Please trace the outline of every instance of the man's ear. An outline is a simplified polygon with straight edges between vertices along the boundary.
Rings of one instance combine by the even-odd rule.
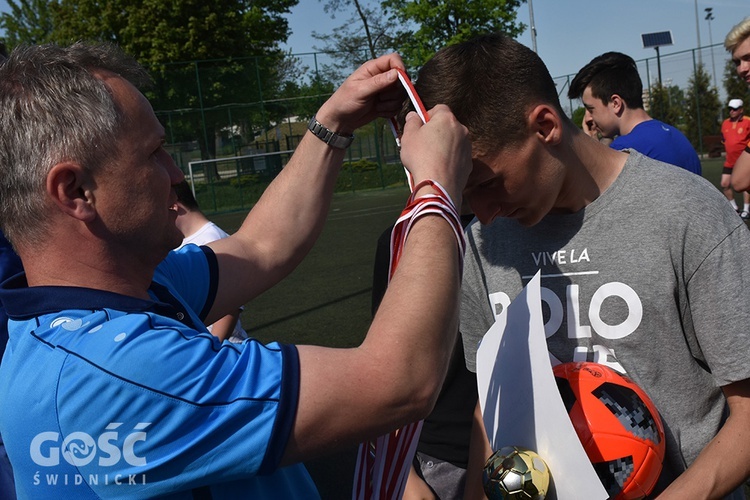
[[[53,203],[65,214],[85,222],[91,222],[96,216],[92,187],[91,175],[78,164],[73,162],[62,162],[53,166],[48,173],[46,180],[46,190]]]
[[[175,205],[178,216],[183,216],[189,212],[189,210],[179,201],[175,203]]]
[[[562,126],[563,124],[558,111],[551,106],[546,104],[542,104],[535,107],[529,115],[529,120],[532,130],[536,137],[542,141],[547,145],[556,145],[562,140]]]
[[[613,110],[616,115],[621,116],[624,111],[626,107],[624,100],[618,94],[614,94],[610,97],[610,101]]]

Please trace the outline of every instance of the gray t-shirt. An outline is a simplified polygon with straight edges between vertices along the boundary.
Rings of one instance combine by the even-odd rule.
[[[625,372],[652,398],[665,424],[667,454],[658,490],[667,485],[689,465],[717,432],[727,413],[721,386],[750,377],[750,331],[750,308],[746,302],[750,283],[750,232],[716,187],[700,177],[632,151],[619,177],[599,198],[575,214],[550,214],[534,227],[525,227],[511,219],[498,219],[486,227],[475,221],[467,231],[467,249],[461,302],[461,326],[468,369],[475,371],[477,345],[503,308],[507,306],[540,269],[542,274],[541,283],[546,336],[551,357],[560,362],[595,360]]]

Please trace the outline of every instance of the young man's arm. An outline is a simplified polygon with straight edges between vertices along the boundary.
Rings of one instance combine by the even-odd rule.
[[[747,147],[739,157],[732,170],[732,175],[731,180],[732,186],[735,191],[746,191],[750,190],[750,146]]]
[[[241,310],[237,308],[236,312],[228,314],[211,324],[211,333],[222,341],[227,340],[232,334],[240,316]]]
[[[484,426],[480,403],[478,399],[474,412],[469,456],[464,493],[464,500],[482,500],[486,499],[483,487],[483,475],[482,475],[484,464],[493,452]]]
[[[750,473],[750,378],[722,387],[728,403],[730,415],[719,432],[702,451],[692,465],[681,475],[658,497],[660,500],[694,498],[722,498],[742,485]]]

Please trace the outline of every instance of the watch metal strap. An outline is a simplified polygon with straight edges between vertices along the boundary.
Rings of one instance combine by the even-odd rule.
[[[309,120],[308,129],[317,137],[330,146],[339,149],[347,149],[351,144],[354,138],[354,135],[345,136],[332,131],[317,121],[316,116],[314,116]]]

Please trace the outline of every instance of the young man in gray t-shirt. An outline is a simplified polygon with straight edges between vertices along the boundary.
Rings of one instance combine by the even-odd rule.
[[[667,451],[662,476],[654,492],[666,498],[702,498],[732,495],[750,472],[750,366],[748,362],[750,310],[736,290],[750,281],[750,233],[715,187],[700,177],[629,150],[616,152],[585,135],[563,114],[555,85],[542,61],[528,48],[502,35],[488,35],[440,50],[420,71],[416,87],[426,106],[446,103],[471,133],[474,168],[464,194],[478,220],[469,228],[462,294],[461,327],[469,369],[473,370],[477,344],[498,315],[540,269],[548,346],[553,362],[597,361],[627,373],[654,401],[666,426]],[[481,427],[473,435],[466,498],[481,496],[481,466],[492,451]],[[474,426],[481,426],[481,414],[476,410]]]

